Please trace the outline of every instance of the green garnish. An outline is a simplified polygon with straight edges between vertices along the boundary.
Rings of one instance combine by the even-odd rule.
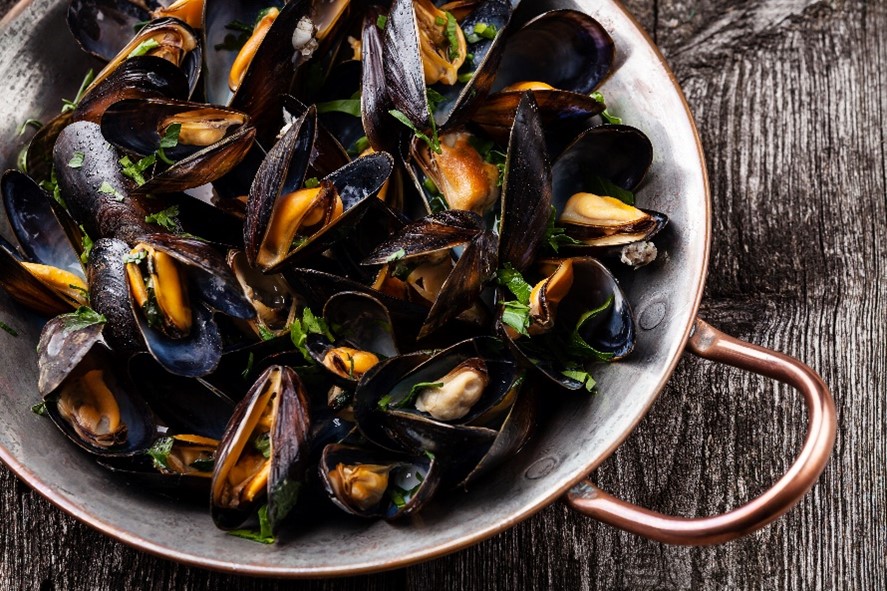
[[[126,264],[134,263],[135,264],[139,264],[146,259],[147,255],[147,251],[143,250],[140,250],[133,254],[129,252],[123,256],[123,263]]]
[[[179,229],[179,224],[177,217],[180,213],[178,204],[153,214],[148,215],[144,218],[146,223],[158,225],[169,231],[174,232]]]
[[[520,272],[514,269],[510,263],[506,263],[505,267],[498,270],[496,274],[498,283],[502,286],[507,288],[517,299],[521,304],[528,305],[529,303],[532,286],[524,280]]]
[[[444,17],[439,16],[435,16],[435,24],[438,26],[442,26],[446,25],[447,21]]]
[[[20,126],[18,130],[18,134],[19,136],[23,135],[28,127],[33,127],[36,131],[42,128],[43,124],[40,120],[33,118],[29,118],[23,122]]]
[[[63,114],[75,110],[82,99],[86,89],[92,82],[94,78],[94,73],[92,69],[90,69],[84,78],[74,100],[62,99],[63,105],[61,112]]]
[[[347,151],[350,156],[355,157],[362,153],[369,148],[370,144],[367,136],[363,136],[358,138],[354,143]]]
[[[75,151],[72,156],[67,165],[68,167],[73,169],[77,169],[81,168],[84,162],[85,156],[84,152]]]
[[[606,178],[598,176],[595,176],[588,179],[588,184],[585,190],[600,196],[607,196],[615,198],[629,205],[635,205],[635,197],[634,193],[615,184]]]
[[[190,467],[200,472],[209,473],[213,472],[215,463],[213,458],[199,458],[190,464]]]
[[[19,333],[11,327],[5,323],[1,321],[0,322],[0,329],[1,329],[9,334],[14,337],[18,337]]]
[[[474,27],[472,32],[466,35],[466,40],[470,43],[478,43],[481,39],[494,40],[499,31],[495,25],[484,23],[477,23]]]
[[[147,454],[152,458],[154,468],[160,470],[169,469],[168,458],[172,450],[174,442],[173,437],[161,437],[155,441],[153,445],[147,450]]]
[[[81,329],[96,324],[107,322],[107,318],[103,315],[98,313],[90,308],[85,306],[81,306],[74,312],[69,313],[59,316],[64,319],[66,327],[76,329]]]
[[[42,189],[52,196],[53,199],[60,205],[67,210],[67,206],[61,195],[61,191],[58,182],[54,165],[51,169],[50,179],[41,181],[39,185]]]
[[[388,112],[401,123],[413,131],[415,136],[426,143],[432,151],[438,154],[442,153],[436,127],[432,116],[430,120],[432,124],[432,136],[430,137],[418,129],[409,119],[405,114],[398,110],[393,109]]]
[[[306,179],[304,183],[304,187],[309,189],[319,187],[320,183],[319,179],[316,177],[312,177],[307,179]]]
[[[602,93],[597,91],[590,95],[593,99],[605,106],[604,110],[601,114],[601,116],[607,123],[612,124],[622,124],[623,120],[621,118],[611,114],[607,108],[604,97]]]
[[[581,369],[573,369],[569,370],[562,370],[562,375],[577,381],[584,385],[585,389],[591,393],[596,385],[596,382],[590,373]]]
[[[448,58],[450,62],[454,62],[459,56],[459,42],[457,33],[458,29],[458,24],[454,16],[450,12],[446,12],[445,31],[446,37],[449,45],[448,52]]]
[[[240,375],[245,379],[247,379],[252,370],[254,362],[254,353],[250,351],[248,358],[246,367]]]
[[[263,325],[258,325],[259,335],[262,341],[267,341],[275,338],[275,334],[269,329]]]
[[[42,416],[46,416],[47,412],[46,402],[39,402],[31,407],[31,411],[35,414]]]
[[[361,98],[356,98],[336,100],[316,104],[317,112],[320,114],[334,112],[338,112],[350,115],[359,118],[362,116],[361,109]]]
[[[271,451],[270,432],[264,432],[256,436],[252,442],[255,449],[261,453],[264,458],[268,459],[271,455]]]
[[[309,334],[321,334],[327,337],[331,341],[335,340],[333,336],[330,332],[324,320],[316,316],[307,306],[303,308],[302,319],[298,319],[294,320],[289,329],[292,342],[302,354],[306,361],[312,364],[316,363],[307,348],[306,343]]]
[[[228,51],[239,52],[252,34],[254,27],[235,19],[228,23],[224,28],[234,32],[226,34],[222,43],[216,44],[214,47],[216,51]]]
[[[581,244],[581,242],[567,235],[564,228],[556,226],[557,211],[555,207],[551,205],[551,213],[549,217],[548,224],[545,233],[545,240],[556,254],[558,253],[560,246],[576,244]]]
[[[471,71],[473,72],[468,72],[462,73],[457,76],[457,81],[461,83],[468,83],[474,76],[475,72]]]
[[[97,190],[98,192],[103,194],[112,195],[115,200],[116,201],[120,202],[124,201],[124,195],[121,193],[109,183],[104,180]]]
[[[509,326],[523,336],[529,336],[527,329],[530,324],[530,306],[515,300],[504,302],[501,317],[503,323]]]
[[[394,408],[404,408],[409,405],[422,390],[433,388],[439,388],[443,386],[444,382],[418,382],[412,386],[408,395],[402,399],[396,402],[392,402],[392,394],[382,397],[378,402],[379,407],[383,409]]]
[[[167,157],[164,151],[178,146],[178,140],[181,129],[181,124],[175,123],[167,127],[162,138],[161,138],[159,146],[156,152],[158,158],[168,165],[174,164],[174,161]]]
[[[435,111],[439,105],[447,100],[444,96],[434,89],[430,87],[426,89],[427,98],[431,111]]]
[[[270,522],[267,515],[267,505],[263,505],[258,511],[259,531],[243,529],[234,530],[227,532],[230,535],[265,544],[273,544],[276,540],[272,533]]]
[[[611,294],[599,307],[588,310],[581,315],[576,324],[569,337],[567,347],[570,354],[585,359],[592,358],[602,361],[609,361],[614,357],[614,353],[608,353],[599,351],[588,344],[579,332],[587,322],[599,316],[609,309],[613,305],[614,299]]]
[[[79,227],[82,233],[81,243],[82,251],[80,257],[81,262],[85,265],[88,261],[93,245],[93,241],[86,233],[82,226]]]
[[[385,259],[385,263],[390,263],[401,259],[406,256],[406,251],[402,248],[393,253]]]
[[[388,17],[384,15],[379,15],[376,20],[376,25],[379,29],[384,30],[386,26],[388,21]]]
[[[118,160],[122,168],[122,174],[132,180],[139,186],[144,185],[146,181],[143,174],[146,170],[156,163],[156,154],[151,154],[134,163],[128,156],[124,156]]]
[[[160,43],[155,40],[156,39],[151,38],[139,44],[128,56],[128,58],[143,56],[149,52],[159,47],[160,47]]]

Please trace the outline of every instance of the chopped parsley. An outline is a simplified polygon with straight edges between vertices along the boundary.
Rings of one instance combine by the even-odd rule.
[[[439,105],[448,100],[444,96],[434,89],[429,87],[426,90],[427,98],[431,111],[435,111]]]
[[[271,449],[270,432],[264,432],[256,436],[253,440],[253,445],[256,450],[261,453],[264,458],[268,459],[271,455]]]
[[[359,118],[362,116],[361,107],[361,100],[359,96],[356,98],[336,100],[316,104],[317,112],[320,114],[334,112],[342,113]]]
[[[564,376],[579,382],[583,385],[588,392],[592,392],[596,385],[596,382],[590,373],[582,369],[568,369],[561,372]]]
[[[177,146],[181,127],[181,123],[173,123],[167,127],[162,138],[161,138],[159,146],[156,152],[158,158],[168,165],[174,164],[174,161],[167,157],[165,153],[165,150],[173,148]]]
[[[214,458],[210,457],[203,457],[197,459],[189,465],[190,467],[200,472],[208,473],[213,472],[215,463]]]
[[[384,396],[378,401],[378,406],[383,409],[396,408],[404,408],[411,404],[418,394],[423,390],[442,387],[445,383],[441,382],[418,382],[412,386],[408,395],[397,402],[393,402],[391,394]]]
[[[173,447],[174,441],[172,437],[161,437],[155,441],[153,445],[146,452],[152,459],[154,468],[160,470],[169,470],[169,466],[168,459]]]
[[[275,336],[274,332],[269,329],[263,325],[259,324],[258,329],[260,338],[264,341],[272,340]]]
[[[143,250],[140,250],[135,253],[128,253],[123,256],[123,264],[139,264],[146,259],[147,255],[147,251]]]
[[[379,29],[384,30],[387,25],[388,19],[388,17],[380,14],[377,18],[376,21],[376,25]]]
[[[77,329],[84,328],[96,324],[107,322],[107,318],[103,315],[95,311],[88,307],[81,306],[74,312],[69,313],[59,316],[63,318],[67,327]]]
[[[14,329],[5,323],[1,321],[0,322],[0,329],[1,329],[9,334],[14,337],[18,337],[19,333]]]
[[[151,154],[134,163],[128,156],[124,156],[117,161],[122,166],[121,170],[122,174],[132,180],[139,186],[144,185],[146,181],[143,174],[146,170],[156,163],[156,154]]]
[[[84,163],[85,155],[83,152],[75,151],[72,156],[67,165],[69,168],[76,169],[80,169]]]
[[[401,123],[413,131],[415,136],[426,143],[432,151],[438,154],[442,153],[436,127],[433,116],[430,118],[432,133],[431,137],[420,131],[410,120],[404,113],[395,109],[393,109],[388,112]]]
[[[234,530],[227,532],[230,535],[265,544],[273,544],[276,540],[273,535],[271,525],[267,513],[267,505],[263,505],[258,511],[259,531],[243,529]]]
[[[501,319],[503,323],[511,327],[521,335],[529,337],[528,330],[530,323],[530,309],[529,305],[521,303],[520,301],[512,300],[503,303]]]
[[[549,217],[548,224],[545,233],[545,240],[555,253],[558,253],[560,247],[566,245],[581,244],[581,242],[567,235],[564,228],[556,226],[557,212],[555,207],[551,205],[551,213]]]
[[[608,353],[599,351],[588,344],[580,332],[587,322],[601,315],[613,306],[614,299],[612,295],[598,307],[588,310],[581,315],[576,324],[569,337],[568,344],[568,350],[570,354],[584,359],[590,358],[594,358],[600,361],[609,361],[614,357],[613,353]]]
[[[611,114],[607,108],[604,97],[602,93],[598,91],[596,91],[589,96],[606,107],[604,110],[601,114],[601,116],[607,123],[612,124],[622,124],[623,120],[621,118]]]
[[[405,249],[401,248],[393,253],[388,257],[385,260],[386,263],[390,263],[401,259],[405,257],[406,253]]]
[[[299,350],[307,362],[311,363],[315,363],[307,348],[306,343],[309,334],[321,334],[331,341],[335,340],[323,319],[317,317],[306,305],[303,309],[301,320],[295,319],[289,328],[292,342]]]
[[[55,167],[53,166],[50,172],[50,177],[48,180],[44,180],[39,183],[39,186],[50,195],[60,205],[67,210],[67,206],[61,195],[61,190],[57,178]]]
[[[369,148],[370,144],[367,136],[362,136],[356,140],[352,146],[346,151],[350,156],[355,157],[359,155]]]
[[[594,176],[589,179],[586,189],[590,192],[600,196],[607,196],[615,198],[629,205],[635,205],[635,197],[634,193],[617,185],[604,177]]]
[[[97,190],[100,193],[110,195],[117,201],[120,202],[124,201],[125,196],[109,183],[104,180]]]
[[[153,214],[148,215],[144,218],[146,223],[158,225],[169,231],[174,232],[178,231],[179,225],[177,218],[180,212],[178,204]]]
[[[460,73],[457,77],[457,81],[461,83],[469,83],[474,76],[475,72],[470,72]]]
[[[303,186],[308,189],[317,188],[320,184],[320,180],[316,177],[313,177],[306,179]]]
[[[63,105],[61,112],[62,114],[70,112],[75,110],[81,101],[86,90],[94,79],[94,72],[91,68],[85,76],[77,93],[74,100],[62,99]]]
[[[459,41],[457,33],[458,29],[458,25],[456,19],[450,12],[445,12],[446,16],[445,27],[445,34],[449,45],[448,52],[448,58],[450,62],[454,62],[459,56]]]
[[[19,128],[18,133],[19,136],[23,135],[28,127],[33,127],[36,131],[42,128],[43,124],[40,120],[33,118],[29,118],[22,123]]]
[[[35,414],[42,416],[47,416],[47,408],[45,402],[41,401],[31,407],[31,411]]]
[[[506,263],[505,267],[497,271],[497,280],[500,285],[507,288],[517,299],[522,304],[528,305],[532,288],[530,284],[525,281],[521,274],[510,265],[510,263]]]
[[[128,56],[128,58],[143,56],[157,48],[160,47],[160,43],[154,38],[149,38],[138,45]]]
[[[466,35],[466,40],[470,43],[478,43],[481,39],[492,40],[494,39],[498,33],[498,29],[495,25],[484,23],[477,23],[474,27],[472,32]]]
[[[82,251],[80,257],[81,262],[85,265],[87,262],[93,246],[94,244],[93,240],[87,234],[82,226],[79,227],[82,233],[81,242]]]

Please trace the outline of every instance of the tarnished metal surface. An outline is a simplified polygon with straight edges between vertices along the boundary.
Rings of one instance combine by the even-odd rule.
[[[0,312],[20,318],[21,335],[0,347],[0,457],[22,478],[57,505],[100,530],[138,548],[174,559],[211,568],[261,575],[300,576],[342,575],[394,567],[454,551],[511,526],[558,498],[614,450],[649,408],[681,354],[699,303],[706,269],[709,239],[709,203],[704,165],[696,132],[679,88],[651,43],[616,2],[587,0],[577,3],[601,21],[617,42],[616,70],[602,88],[615,112],[650,135],[656,158],[639,196],[640,203],[670,215],[670,227],[657,241],[661,257],[653,266],[621,276],[639,319],[639,344],[631,359],[596,372],[601,392],[593,396],[563,396],[558,410],[519,456],[466,493],[454,492],[434,504],[409,526],[343,521],[286,534],[280,544],[269,548],[226,535],[214,529],[206,509],[179,507],[165,499],[136,490],[106,473],[66,442],[50,423],[29,412],[37,398],[34,350],[41,322],[0,294]],[[34,0],[26,10],[17,11],[0,32],[0,72],[6,84],[0,107],[0,137],[13,138],[23,117],[47,118],[60,108],[60,97],[72,98],[91,62],[79,52],[64,25],[64,1]],[[14,166],[19,144],[0,142],[0,158],[6,167]]]

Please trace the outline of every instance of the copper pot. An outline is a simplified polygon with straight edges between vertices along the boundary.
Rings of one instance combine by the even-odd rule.
[[[639,331],[638,349],[629,360],[603,368],[598,374],[599,395],[565,397],[556,414],[542,427],[528,449],[468,493],[455,492],[438,502],[408,527],[343,520],[293,534],[291,541],[269,548],[222,534],[213,527],[208,512],[180,506],[128,487],[66,443],[49,422],[31,413],[30,406],[37,400],[34,349],[41,323],[0,293],[0,319],[21,329],[19,339],[4,338],[0,353],[0,457],[19,477],[60,508],[102,532],[136,548],[183,563],[241,574],[288,577],[351,575],[404,566],[464,548],[511,527],[559,498],[583,514],[650,538],[671,543],[702,544],[725,542],[764,526],[795,505],[823,471],[834,442],[836,424],[834,404],[825,384],[809,367],[794,359],[726,336],[696,317],[708,264],[711,225],[709,189],[702,150],[692,117],[677,82],[651,41],[619,4],[610,0],[578,0],[578,4],[594,16],[614,35],[618,54],[615,72],[602,88],[615,112],[650,135],[656,158],[640,195],[644,204],[671,216],[670,229],[657,246],[665,253],[655,265],[630,275],[624,284],[637,315]],[[808,434],[801,452],[784,477],[760,497],[724,515],[695,519],[669,517],[625,503],[601,491],[584,478],[616,449],[652,405],[684,351],[774,378],[800,390],[808,405]],[[67,3],[62,0],[23,0],[0,24],[0,76],[5,86],[0,114],[0,158],[7,167],[14,166],[18,146],[10,140],[24,117],[49,118],[60,106],[59,97],[73,95],[89,63],[67,32],[64,19]]]

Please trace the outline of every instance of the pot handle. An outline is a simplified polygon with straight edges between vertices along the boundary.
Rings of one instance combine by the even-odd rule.
[[[834,401],[825,383],[811,368],[796,359],[726,335],[697,317],[688,342],[688,349],[697,356],[751,371],[791,385],[803,394],[808,408],[807,436],[800,454],[785,475],[768,490],[750,502],[724,514],[700,518],[683,518],[664,515],[620,500],[600,490],[587,479],[572,487],[564,501],[572,508],[597,520],[650,539],[666,543],[686,545],[706,545],[726,542],[748,534],[768,524],[797,504],[823,471],[833,447],[836,430],[836,415]]]

